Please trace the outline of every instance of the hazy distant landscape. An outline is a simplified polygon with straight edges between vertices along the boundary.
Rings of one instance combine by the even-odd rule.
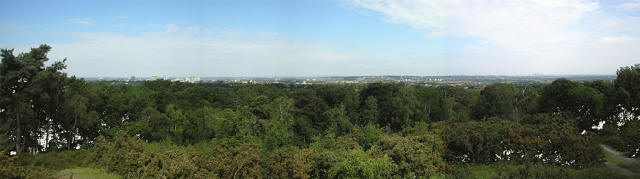
[[[293,0],[79,1],[24,1],[6,0],[0,7],[0,178],[413,178],[640,178],[640,24],[640,0],[635,0],[327,0]]]
[[[317,84],[361,84],[385,82],[392,83],[401,83],[413,85],[419,85],[431,87],[436,87],[440,86],[482,88],[489,84],[498,82],[505,83],[511,83],[521,85],[540,83],[551,83],[554,79],[563,78],[575,81],[590,81],[601,80],[610,82],[617,77],[614,75],[546,75],[524,76],[498,76],[494,75],[488,76],[473,76],[463,75],[461,76],[343,76],[321,77],[220,77],[164,77],[160,78],[156,76],[150,77],[102,77],[82,78],[89,81],[102,81],[110,83],[132,83],[145,81],[166,80],[193,83],[226,83],[231,84],[235,83],[242,84],[275,84],[279,83],[288,84],[308,85]]]

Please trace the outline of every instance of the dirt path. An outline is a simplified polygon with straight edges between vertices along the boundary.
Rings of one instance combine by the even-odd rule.
[[[619,171],[626,174],[633,174],[633,172],[632,171],[625,168],[623,168],[614,163],[610,162],[605,162],[605,166],[606,165],[610,168],[615,169],[613,170]]]
[[[73,168],[69,169],[66,169],[58,172],[51,178],[60,179],[67,179],[71,178],[78,179],[118,179],[123,178],[115,174],[106,172],[105,170],[89,168]]]
[[[607,161],[605,164],[609,167],[613,169],[624,173],[631,174],[640,174],[638,171],[640,171],[640,161],[638,161],[634,159],[626,157],[619,152],[605,145],[601,145],[601,146],[606,154],[604,155],[608,155],[611,157],[611,161]]]

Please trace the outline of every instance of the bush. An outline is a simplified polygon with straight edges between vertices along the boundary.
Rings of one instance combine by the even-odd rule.
[[[392,176],[392,172],[395,167],[392,161],[389,157],[385,156],[373,157],[369,154],[360,150],[350,150],[346,151],[332,153],[328,153],[322,157],[325,157],[335,159],[340,159],[333,163],[327,173],[329,178],[388,178]]]
[[[571,119],[563,116],[547,114],[531,115],[524,119],[522,123],[492,118],[482,121],[459,122],[451,121],[444,121],[439,123],[446,123],[442,136],[447,146],[446,159],[453,163],[477,163],[488,164],[499,161],[540,162],[579,168],[601,166],[604,160],[604,156],[598,145],[597,140],[588,133],[584,135],[577,129]]]
[[[277,149],[271,152],[265,162],[267,172],[267,176],[270,176],[278,178],[310,178],[311,173],[314,168],[318,155],[314,149],[306,149],[300,150],[294,147],[285,147],[287,148]]]
[[[414,136],[404,137],[397,135],[392,135],[381,140],[379,148],[374,149],[376,156],[387,156],[391,158],[395,167],[393,171],[395,175],[404,177],[423,176],[432,175],[448,171],[448,167],[441,156],[440,151],[437,144],[430,143],[426,144],[421,142],[420,139],[426,136]]]
[[[0,156],[0,178],[23,178],[26,174],[25,175],[25,170],[23,166],[17,164],[16,159],[18,158],[15,156],[8,156],[6,152],[5,151],[1,151]]]
[[[96,138],[95,144],[92,150],[94,154],[94,159],[101,165],[105,166],[110,171],[118,173],[127,176],[135,172],[139,168],[133,168],[137,166],[129,166],[139,160],[145,160],[142,158],[142,141],[135,137],[130,136],[125,132],[121,131],[116,133],[112,141],[108,141],[102,136]]]

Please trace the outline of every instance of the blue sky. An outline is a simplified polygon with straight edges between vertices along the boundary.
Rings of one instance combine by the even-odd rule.
[[[0,48],[14,48],[18,51],[24,51],[43,43],[53,46],[50,56],[53,61],[68,58],[68,73],[82,77],[167,75],[172,76],[315,76],[338,75],[525,75],[537,73],[548,74],[614,74],[618,67],[640,63],[640,0],[614,1],[572,0],[525,0],[519,1],[497,0],[414,0],[317,0],[191,1],[19,1],[5,0],[0,7]]]

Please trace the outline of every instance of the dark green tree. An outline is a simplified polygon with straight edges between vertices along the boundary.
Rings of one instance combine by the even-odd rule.
[[[439,102],[443,95],[440,89],[428,87],[421,87],[416,90],[416,97],[419,103],[419,107],[423,108],[419,111],[419,118],[428,120],[429,121],[436,121],[440,119],[440,111],[441,111],[440,107]]]
[[[517,90],[512,84],[500,83],[495,83],[485,87],[481,92],[481,96],[479,102],[474,109],[474,113],[476,117],[476,119],[480,119],[490,117],[500,117],[505,119],[516,120],[516,114]]]
[[[570,81],[566,79],[558,79],[543,89],[540,101],[540,107],[544,112],[564,113],[577,120],[578,129],[589,130],[601,120],[600,117],[602,113],[602,104],[603,94],[592,88],[583,85],[579,83]]]
[[[47,45],[41,45],[37,48],[31,48],[30,52],[20,54],[14,57],[13,50],[3,49],[1,51],[2,61],[0,65],[0,95],[4,99],[0,100],[5,104],[2,110],[3,122],[12,124],[10,134],[17,153],[21,153],[25,147],[39,148],[36,141],[42,133],[40,129],[41,120],[35,116],[43,117],[38,115],[34,108],[44,109],[49,107],[42,106],[50,105],[42,100],[34,101],[38,99],[40,94],[46,94],[48,91],[42,86],[48,86],[45,75],[59,75],[61,70],[66,67],[63,62],[54,62],[50,67],[45,67],[44,63],[49,60],[46,55],[52,48]],[[30,114],[30,118],[25,116]],[[13,117],[9,117],[11,113]]]
[[[369,96],[365,101],[361,117],[362,122],[360,123],[361,125],[372,124],[378,124],[378,103],[376,98],[372,96]]]
[[[393,130],[399,131],[405,125],[411,125],[415,122],[420,121],[424,121],[427,119],[421,119],[417,117],[421,116],[416,114],[419,113],[419,105],[415,95],[415,91],[413,88],[405,86],[398,89],[398,91],[393,95],[392,102],[393,109],[391,121],[390,125]]]
[[[367,99],[371,96],[377,99],[378,105],[377,104],[378,112],[378,125],[383,126],[387,126],[390,124],[393,114],[394,107],[392,103],[393,95],[399,88],[395,84],[381,83],[373,83],[367,85],[367,87],[360,91],[360,105],[361,111],[365,111],[361,108],[365,107],[365,103]]]
[[[628,93],[628,99],[624,99],[625,94],[622,94],[623,98],[619,99],[618,103],[623,105],[624,108],[632,113],[636,116],[640,116],[640,64],[636,64],[636,65],[625,67],[620,68],[617,72],[617,77],[614,81],[615,88],[620,89],[624,89],[625,92],[620,92],[622,93]]]
[[[328,120],[331,125],[329,127],[328,132],[331,133],[335,134],[337,136],[346,135],[344,134],[350,133],[353,128],[353,125],[350,120],[348,114],[347,116],[346,110],[344,105],[340,105],[338,106],[333,108],[325,112],[326,117],[327,116]]]

